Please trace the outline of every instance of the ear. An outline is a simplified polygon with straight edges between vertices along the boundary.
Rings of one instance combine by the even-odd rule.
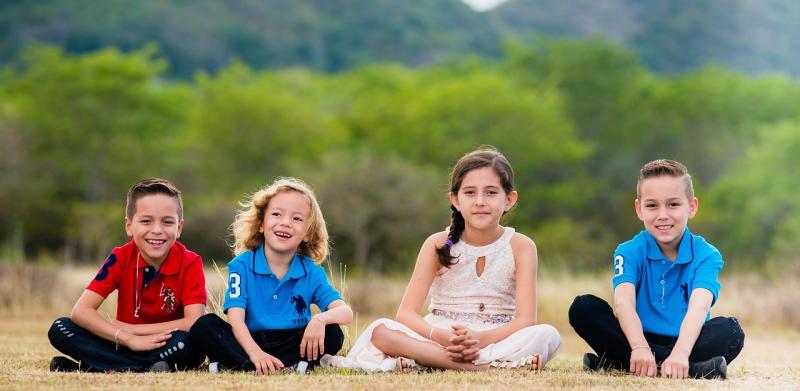
[[[644,219],[642,211],[642,206],[640,201],[637,197],[637,199],[635,199],[635,210],[638,217],[641,221],[644,221]]]
[[[456,194],[452,192],[448,192],[451,204],[454,207],[458,210],[460,211],[457,194]]]
[[[692,219],[696,214],[698,210],[699,206],[699,200],[695,197],[693,197],[689,204],[690,209],[689,214],[689,219]]]
[[[126,216],[124,220],[124,224],[126,233],[128,237],[133,237],[133,234],[131,230],[131,220]]]
[[[181,218],[178,224],[178,231],[176,237],[176,239],[179,239],[181,235],[182,231],[184,227],[184,220],[182,219]]]
[[[506,204],[504,212],[508,212],[516,203],[518,199],[518,192],[516,191],[511,191],[507,196],[507,204]]]

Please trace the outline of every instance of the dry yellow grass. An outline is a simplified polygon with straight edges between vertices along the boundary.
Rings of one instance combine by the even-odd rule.
[[[0,319],[0,389],[240,389],[253,387],[274,389],[497,389],[530,388],[589,389],[645,388],[656,390],[673,389],[677,387],[695,389],[800,389],[800,330],[790,322],[797,309],[790,308],[790,314],[775,315],[787,297],[786,285],[779,291],[772,285],[751,277],[726,280],[722,299],[714,311],[719,314],[734,315],[741,319],[747,333],[745,347],[740,357],[729,366],[729,381],[719,381],[648,379],[616,374],[594,374],[583,372],[580,367],[580,357],[589,347],[573,333],[567,323],[566,312],[569,304],[576,294],[589,292],[605,298],[611,297],[607,278],[552,276],[539,282],[539,322],[554,324],[561,332],[564,340],[559,356],[540,374],[501,371],[481,374],[453,372],[440,372],[428,374],[369,374],[342,370],[324,369],[307,376],[291,375],[256,377],[249,374],[209,374],[201,371],[163,374],[117,374],[51,373],[47,371],[48,360],[57,353],[47,342],[46,331],[54,317],[67,313],[71,304],[95,270],[67,270],[59,272],[55,293],[51,290],[53,301],[43,305],[41,298],[20,299],[18,303],[2,309]],[[392,315],[404,287],[404,282],[373,278],[369,283],[348,280],[346,289],[350,302],[356,310],[367,308],[373,313],[359,312],[357,322],[347,328],[352,338],[374,318]],[[207,273],[210,293],[218,295],[225,283],[213,269]],[[778,325],[762,321],[761,313],[780,317]],[[114,314],[113,300],[102,307],[110,317]]]

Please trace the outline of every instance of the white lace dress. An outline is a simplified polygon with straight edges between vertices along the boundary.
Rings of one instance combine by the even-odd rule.
[[[485,246],[473,246],[461,241],[452,246],[451,254],[458,257],[458,262],[449,268],[442,268],[433,280],[429,293],[430,299],[429,314],[424,317],[425,321],[437,328],[450,329],[452,324],[459,323],[478,331],[496,328],[512,320],[515,312],[515,265],[510,242],[515,230],[507,226],[504,233],[497,241]],[[540,354],[543,365],[555,355],[561,345],[561,337],[555,328],[549,325],[539,324],[518,330],[505,339],[489,345],[480,350],[479,358],[472,363],[477,365],[486,364],[496,360],[514,360],[533,354]],[[378,371],[393,371],[397,365],[396,358],[385,355],[371,343],[372,331],[381,323],[391,330],[399,330],[420,341],[431,341],[426,337],[420,335],[401,323],[388,319],[379,319],[368,326],[355,342],[347,356],[325,356],[322,361],[323,365]],[[476,266],[480,257],[486,259],[482,275],[478,276]]]

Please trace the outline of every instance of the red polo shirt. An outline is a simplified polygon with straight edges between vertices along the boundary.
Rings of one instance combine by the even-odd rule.
[[[164,322],[183,318],[183,307],[192,304],[206,304],[207,299],[202,259],[199,255],[189,250],[182,244],[176,241],[165,260],[158,271],[139,256],[139,250],[133,240],[120,247],[114,248],[94,278],[86,288],[104,297],[118,289],[117,312],[116,319],[131,324],[146,324]]]

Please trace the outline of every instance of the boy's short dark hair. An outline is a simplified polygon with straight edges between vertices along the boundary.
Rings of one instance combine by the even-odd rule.
[[[181,193],[176,186],[166,179],[156,178],[147,178],[139,181],[132,186],[127,193],[126,210],[126,217],[131,220],[136,212],[136,203],[138,199],[145,195],[164,194],[176,199],[178,207],[178,218],[183,219],[183,209]]]
[[[683,180],[685,184],[687,199],[691,200],[694,196],[692,180],[687,168],[679,162],[667,159],[658,159],[647,163],[641,168],[639,177],[637,183],[637,199],[640,198],[640,191],[641,183],[646,179],[656,177],[667,176],[684,179]]]

